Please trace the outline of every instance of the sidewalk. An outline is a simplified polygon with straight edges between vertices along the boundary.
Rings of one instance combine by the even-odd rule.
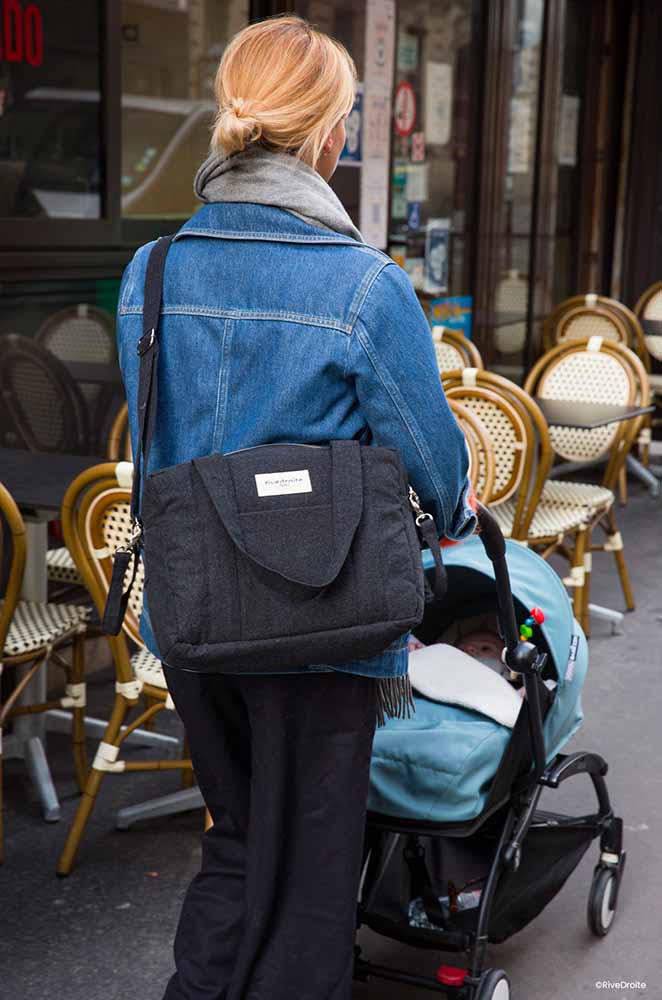
[[[171,944],[184,890],[199,865],[202,812],[144,822],[124,833],[114,830],[113,815],[119,807],[178,789],[178,776],[164,772],[107,777],[71,877],[62,880],[55,877],[56,862],[77,804],[67,739],[52,733],[47,751],[62,804],[62,820],[56,826],[42,823],[21,762],[5,762],[5,865],[0,870],[2,929],[0,936],[0,995],[11,1000],[40,1000],[52,996],[75,1000],[160,1000],[172,969]],[[659,930],[662,920],[662,874],[658,838],[662,825],[662,735],[660,677],[662,641],[662,500],[654,501],[634,482],[629,503],[618,515],[637,602],[637,612],[626,617],[622,636],[610,636],[608,624],[596,621],[590,646],[591,664],[584,697],[586,720],[572,747],[599,750],[610,762],[609,787],[616,810],[624,817],[628,860],[616,922],[607,940],[597,941],[587,930],[585,912],[592,869],[597,858],[597,846],[591,847],[578,870],[542,915],[525,930],[491,952],[491,965],[504,968],[512,978],[514,1000],[584,1000],[601,996],[662,998],[662,953]],[[364,932],[360,939],[367,957],[431,975],[443,959],[434,952],[416,951]],[[598,604],[622,608],[622,598],[613,561],[605,555],[594,558],[593,599]],[[354,1000],[424,1000],[436,994],[379,981],[355,986]],[[576,778],[555,795],[555,806],[592,810],[591,783]],[[113,675],[104,669],[92,676],[89,697],[91,714],[107,714]],[[596,989],[596,981],[646,981],[646,991]]]

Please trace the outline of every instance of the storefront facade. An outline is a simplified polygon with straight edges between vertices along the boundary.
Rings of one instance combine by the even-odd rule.
[[[643,27],[662,18],[649,1],[585,0],[294,0],[290,4],[238,0],[0,0],[0,332],[32,336],[54,311],[69,306],[96,305],[113,314],[122,270],[138,244],[174,229],[197,208],[190,181],[205,155],[212,113],[211,84],[224,44],[247,21],[290,8],[344,41],[356,61],[361,86],[348,125],[348,142],[332,184],[369,241],[386,250],[407,270],[432,321],[458,326],[474,338],[491,367],[518,378],[539,352],[541,321],[555,303],[581,290],[636,295],[648,260],[622,267],[636,259],[635,170],[646,149],[641,123],[632,129],[638,89],[652,85],[636,72]]]

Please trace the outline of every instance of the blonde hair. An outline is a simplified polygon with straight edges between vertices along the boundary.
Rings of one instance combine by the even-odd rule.
[[[314,28],[298,16],[283,15],[250,25],[239,32],[224,51],[215,79],[215,95],[218,106],[211,142],[211,149],[229,155],[243,150],[253,142],[275,151],[291,152],[312,167],[316,165],[328,134],[343,116],[349,114],[354,101],[356,82],[356,69],[348,52],[339,42]]]

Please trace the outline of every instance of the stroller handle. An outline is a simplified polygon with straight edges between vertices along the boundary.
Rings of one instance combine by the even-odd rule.
[[[504,538],[498,523],[490,511],[482,503],[477,503],[476,511],[480,530],[479,535],[487,556],[493,564],[494,570],[500,621],[506,648],[509,653],[513,653],[520,642],[506,557],[506,547]]]
[[[524,683],[529,709],[529,725],[536,778],[542,774],[546,765],[546,756],[543,731],[543,720],[538,675],[545,663],[546,655],[539,653],[535,645],[520,639],[516,619],[514,603],[506,558],[506,547],[504,537],[496,520],[489,510],[478,502],[476,511],[480,530],[480,537],[486,553],[494,568],[499,618],[505,644],[504,661],[510,668],[523,676]]]

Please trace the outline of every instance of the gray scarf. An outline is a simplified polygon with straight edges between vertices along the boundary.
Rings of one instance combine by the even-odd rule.
[[[292,155],[272,152],[254,145],[246,151],[230,156],[211,154],[198,170],[193,184],[196,197],[207,203],[220,202],[247,202],[273,206],[287,210],[311,225],[322,227],[363,242],[363,238],[332,189],[316,171]]]

